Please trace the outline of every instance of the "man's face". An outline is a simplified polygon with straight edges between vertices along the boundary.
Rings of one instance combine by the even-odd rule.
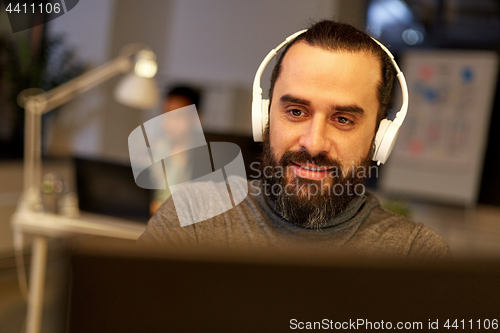
[[[295,205],[292,210],[296,211],[296,204],[305,208],[304,214],[297,213],[295,219],[302,219],[308,215],[308,209],[331,206],[330,217],[342,211],[352,198],[344,195],[332,198],[331,186],[340,183],[344,185],[351,180],[355,183],[361,183],[357,177],[350,177],[352,170],[361,167],[368,167],[372,152],[371,148],[376,126],[378,106],[377,91],[379,81],[381,77],[379,61],[373,55],[363,52],[330,51],[310,46],[304,42],[299,42],[289,49],[283,60],[280,74],[274,86],[273,97],[270,109],[269,134],[266,138],[263,162],[286,169],[282,179],[270,181],[275,184],[279,182],[280,186],[293,185],[295,195],[288,197],[274,198],[278,206]],[[309,187],[298,187],[302,184],[319,184],[313,196]],[[317,190],[329,187],[330,191],[326,193]],[[281,207],[282,213],[286,215],[287,207]],[[304,223],[310,227],[314,224],[309,221]],[[300,224],[305,224],[300,221],[291,221]],[[294,219],[289,216],[284,216],[289,219]]]
[[[187,139],[191,133],[192,128],[193,124],[184,114],[180,113],[172,113],[164,120],[163,127],[165,131],[165,134],[172,143],[186,142]],[[189,99],[183,96],[176,95],[172,95],[167,98],[164,104],[163,112],[165,113],[179,109],[193,104]]]
[[[290,48],[283,61],[280,75],[275,84],[270,112],[270,144],[278,160],[287,150],[294,151],[306,150],[312,156],[322,153],[340,162],[344,168],[363,159],[369,151],[375,132],[378,108],[377,87],[381,76],[379,62],[373,55],[366,53],[331,52],[317,47],[312,47],[304,42],[299,42]],[[297,163],[292,166],[296,176],[311,179],[322,179],[326,172],[315,172],[306,170],[302,167],[316,167],[312,164]]]

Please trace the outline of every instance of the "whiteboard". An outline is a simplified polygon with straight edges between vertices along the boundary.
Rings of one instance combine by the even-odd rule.
[[[391,156],[381,171],[380,187],[385,194],[405,195],[465,205],[474,204],[477,200],[487,140],[498,70],[498,58],[496,53],[491,51],[454,51],[450,50],[430,51],[421,50],[404,53],[402,60],[402,69],[407,80],[409,92],[409,108],[407,116],[400,130],[397,141]],[[394,106],[401,105],[396,100]]]

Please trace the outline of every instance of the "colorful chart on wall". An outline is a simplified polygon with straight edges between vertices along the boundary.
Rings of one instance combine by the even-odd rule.
[[[402,68],[408,84],[409,94],[409,109],[405,122],[401,128],[397,142],[382,175],[381,186],[385,192],[411,195],[444,201],[469,205],[474,203],[477,198],[495,90],[498,70],[498,59],[496,53],[487,51],[413,51],[405,54],[402,59]]]

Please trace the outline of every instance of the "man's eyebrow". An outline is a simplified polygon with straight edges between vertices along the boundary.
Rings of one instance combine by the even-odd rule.
[[[286,95],[281,96],[280,101],[282,104],[285,103],[290,103],[299,104],[307,106],[310,106],[310,102],[307,100],[295,97],[289,94],[284,94]]]
[[[336,106],[332,106],[332,110],[337,111],[351,113],[356,114],[362,117],[365,113],[364,109],[356,105],[345,105],[347,106],[339,105],[334,105]],[[304,99],[296,97],[293,96],[289,94],[284,94],[286,95],[281,96],[280,101],[283,105],[285,103],[289,103],[300,104],[306,106],[310,106],[311,104],[309,100]]]
[[[332,109],[336,111],[338,111],[356,114],[360,116],[363,116],[365,113],[364,109],[360,107],[355,105],[344,106],[338,105],[340,106],[333,106]]]

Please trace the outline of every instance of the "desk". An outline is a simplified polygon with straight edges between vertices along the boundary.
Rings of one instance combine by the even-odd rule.
[[[50,237],[66,237],[77,234],[84,234],[88,235],[110,237],[124,239],[135,240],[147,229],[145,224],[107,216],[83,212],[79,218],[70,218],[55,214],[39,213],[30,213],[16,212],[13,217],[14,225],[22,232],[28,234],[44,235]]]
[[[94,214],[84,214],[78,218],[70,218],[59,215],[43,213],[33,212],[21,205],[13,216],[13,228],[18,241],[23,241],[20,235],[27,234],[34,234],[30,281],[29,290],[28,312],[27,317],[33,325],[34,329],[38,331],[40,327],[43,303],[43,292],[46,272],[47,252],[47,237],[66,237],[78,234],[109,237],[133,240],[137,239],[145,229],[146,225],[113,218],[109,218]]]

